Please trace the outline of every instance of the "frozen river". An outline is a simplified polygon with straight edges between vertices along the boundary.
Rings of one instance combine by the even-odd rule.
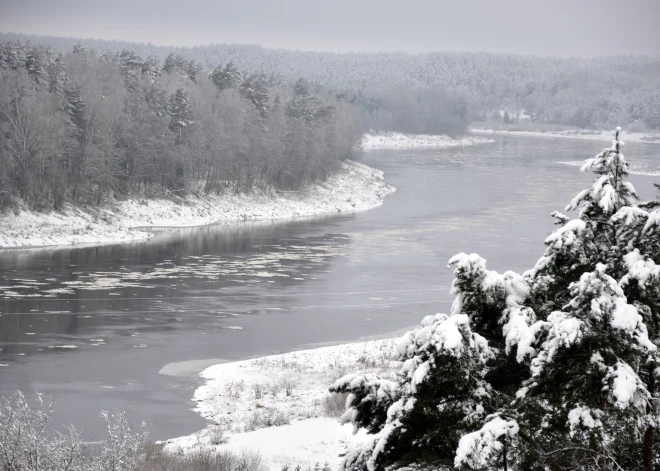
[[[345,341],[392,332],[416,324],[425,315],[449,310],[451,273],[446,267],[447,259],[459,252],[477,252],[488,260],[489,268],[500,271],[528,269],[543,253],[543,239],[553,228],[550,212],[563,209],[573,196],[591,182],[593,176],[557,162],[582,160],[596,154],[605,144],[586,140],[502,136],[492,144],[445,150],[366,151],[358,160],[384,171],[387,180],[398,188],[380,208],[369,212],[311,220],[204,228],[163,234],[148,242],[90,248],[0,251],[0,395],[18,390],[47,392],[56,400],[55,425],[73,421],[93,441],[101,429],[100,409],[128,409],[135,420],[150,422],[152,440],[190,434],[204,426],[203,420],[191,410],[197,370],[216,362],[287,351],[311,344]],[[631,143],[624,149],[630,163],[656,165],[660,162],[660,145]],[[635,176],[631,179],[644,199],[654,196],[653,182],[660,177]]]

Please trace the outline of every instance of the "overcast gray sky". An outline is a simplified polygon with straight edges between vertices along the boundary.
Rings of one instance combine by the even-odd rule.
[[[156,44],[185,46],[215,43],[248,43],[293,49],[333,51],[393,51],[424,52],[440,50],[505,52],[542,55],[585,56],[625,53],[660,55],[660,0],[325,0],[0,0],[0,31],[150,42]]]

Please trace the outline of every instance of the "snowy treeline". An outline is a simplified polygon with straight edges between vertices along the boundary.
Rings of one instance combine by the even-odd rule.
[[[581,171],[593,171],[597,176],[593,186],[579,193],[565,209],[578,213],[574,219],[559,213],[553,213],[559,228],[546,239],[546,251],[532,269],[522,274],[487,270],[486,261],[476,254],[459,254],[448,261],[456,276],[451,289],[456,297],[449,315],[439,314],[425,318],[420,328],[405,335],[397,346],[403,364],[397,380],[387,380],[374,375],[351,374],[337,381],[330,391],[349,394],[344,420],[375,435],[370,444],[345,456],[344,469],[393,469],[411,465],[413,469],[470,469],[653,470],[660,464],[660,437],[656,431],[660,418],[658,381],[660,372],[660,198],[640,204],[633,185],[627,180],[628,170],[618,130],[613,145],[585,162]]]
[[[359,53],[341,54],[267,49],[254,45],[222,44],[184,48],[166,47],[117,41],[81,40],[85,46],[100,51],[119,52],[124,49],[131,49],[144,56],[151,55],[163,60],[171,53],[178,53],[189,59],[194,59],[208,70],[232,60],[239,68],[254,72],[263,71],[289,79],[304,78],[338,90],[350,90],[362,95],[365,101],[374,101],[381,97],[378,87],[385,85],[442,88],[466,102],[470,120],[482,120],[497,116],[502,109],[524,111],[540,122],[565,124],[587,127],[618,123],[640,123],[636,126],[660,128],[660,58],[640,56],[622,56],[585,59],[524,56],[502,54],[442,52],[422,54],[390,53]],[[60,51],[68,51],[80,40],[73,38],[65,38],[4,34],[0,38],[27,40],[47,44]]]
[[[284,83],[264,74],[244,72],[229,64],[204,72],[198,62],[175,55],[169,55],[161,65],[156,58],[140,56],[131,51],[98,55],[79,46],[64,54],[58,54],[45,47],[31,44],[0,43],[0,206],[10,205],[16,195],[32,208],[61,207],[67,201],[98,204],[107,196],[121,196],[139,192],[154,196],[183,193],[192,190],[205,194],[232,191],[240,192],[266,187],[298,189],[310,182],[323,179],[340,167],[340,161],[350,156],[362,133],[362,123],[357,107],[344,96],[336,96],[301,79],[293,83]]]

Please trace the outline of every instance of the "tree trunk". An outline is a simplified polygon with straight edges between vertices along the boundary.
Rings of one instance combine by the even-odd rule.
[[[653,442],[654,430],[652,426],[648,426],[644,434],[643,445],[643,463],[644,471],[653,471]],[[652,399],[655,395],[655,381],[653,368],[651,366],[649,373],[648,383],[647,387]],[[647,413],[650,413],[650,404],[647,408]]]

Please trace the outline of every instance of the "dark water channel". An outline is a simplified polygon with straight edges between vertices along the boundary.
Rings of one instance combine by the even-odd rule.
[[[372,151],[364,153],[359,160],[382,170],[397,190],[379,209],[363,213],[300,221],[211,227],[163,234],[148,242],[90,248],[0,251],[0,368],[0,395],[18,390],[48,392],[56,401],[54,425],[72,422],[93,439],[101,434],[100,409],[127,408],[135,419],[150,422],[153,440],[192,433],[205,424],[190,408],[198,370],[214,362],[287,351],[311,344],[351,340],[395,331],[415,324],[425,315],[449,310],[451,273],[445,263],[455,252],[477,252],[488,260],[491,270],[527,270],[543,252],[543,239],[553,228],[550,212],[561,209],[580,190],[589,184],[593,176],[557,162],[582,160],[595,154],[605,143],[586,140],[498,137],[493,144],[446,150]],[[631,143],[624,149],[630,163],[657,165],[660,161],[660,145]],[[660,177],[632,176],[632,180],[643,198],[653,197],[652,183]]]

